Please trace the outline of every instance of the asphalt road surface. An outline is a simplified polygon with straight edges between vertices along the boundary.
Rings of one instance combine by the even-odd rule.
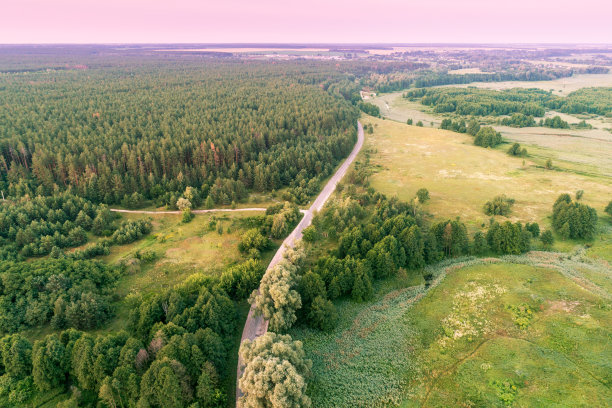
[[[338,182],[342,179],[362,147],[364,142],[364,136],[362,124],[358,121],[358,140],[350,154],[327,183],[308,210],[303,211],[304,216],[300,222],[284,241],[269,264],[268,269],[272,268],[283,258],[286,248],[294,246],[296,242],[302,238],[302,231],[311,224],[314,213],[320,211],[331,195],[334,191]],[[243,331],[241,342],[247,339],[252,340],[266,333],[268,328],[268,321],[261,316],[255,316],[253,307],[250,308]],[[236,403],[242,394],[237,382],[242,376],[243,363],[239,357],[237,370]]]

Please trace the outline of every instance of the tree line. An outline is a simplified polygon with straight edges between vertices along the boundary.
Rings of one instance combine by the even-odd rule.
[[[31,199],[26,196],[14,202],[5,202],[0,208],[0,259],[19,261],[29,257],[50,255],[54,258],[63,257],[65,249],[80,246],[88,242],[88,232],[99,237],[106,237],[96,243],[67,255],[73,257],[83,259],[108,253],[108,246],[130,243],[149,233],[151,229],[151,221],[144,219],[119,222],[119,217],[104,204],[98,205],[68,192],[47,196],[37,196]]]
[[[219,278],[197,274],[171,289],[130,300],[127,330],[95,335],[78,330],[98,327],[106,321],[96,308],[101,306],[100,299],[108,295],[119,274],[118,270],[98,262],[63,259],[22,263],[0,262],[1,277],[3,282],[2,305],[15,301],[13,309],[3,309],[0,324],[10,332],[26,324],[45,324],[31,319],[49,318],[55,328],[71,328],[49,335],[32,343],[19,333],[0,338],[0,396],[14,406],[22,405],[40,393],[56,390],[69,393],[70,398],[58,406],[94,406],[98,404],[113,407],[224,407],[227,403],[226,391],[231,369],[227,364],[228,354],[237,330],[237,307],[259,284],[264,268],[256,259],[250,259],[228,268]],[[86,326],[70,323],[78,314],[71,308],[81,309],[79,321]],[[24,272],[23,265],[33,265]]]
[[[572,92],[565,97],[558,96],[546,91],[533,88],[529,89],[515,88],[500,91],[470,87],[466,88],[421,88],[411,89],[404,93],[404,97],[413,100],[418,100],[426,106],[432,106],[435,112],[442,113],[456,113],[461,115],[484,116],[494,116],[520,114],[525,116],[511,116],[506,123],[522,126],[531,122],[528,117],[532,116],[543,117],[546,111],[552,110],[570,114],[587,113],[602,115],[608,115],[612,113],[612,88],[585,88]]]

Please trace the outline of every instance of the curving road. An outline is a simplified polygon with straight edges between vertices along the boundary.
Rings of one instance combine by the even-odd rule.
[[[353,162],[363,145],[364,141],[364,136],[362,124],[358,121],[358,137],[357,142],[349,155],[343,163],[329,180],[308,210],[302,211],[305,215],[293,231],[287,236],[271,261],[267,269],[271,269],[283,258],[286,248],[293,247],[298,240],[302,238],[302,231],[311,224],[314,213],[320,211],[331,195],[334,191],[338,182],[343,178],[349,167]],[[261,316],[255,316],[253,307],[251,307],[246,320],[242,335],[241,342],[247,339],[252,340],[266,333],[268,328],[268,321]],[[242,374],[242,362],[239,357],[237,372],[236,395],[236,405],[242,393],[238,385],[238,382]]]

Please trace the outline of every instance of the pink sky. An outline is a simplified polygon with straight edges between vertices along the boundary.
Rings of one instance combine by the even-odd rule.
[[[402,42],[535,42],[612,43],[612,0],[324,0],[40,0],[3,0],[0,9],[0,43],[101,43],[202,42],[211,43],[244,42],[345,42],[393,43]]]

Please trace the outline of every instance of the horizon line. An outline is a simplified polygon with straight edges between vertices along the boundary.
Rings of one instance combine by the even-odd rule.
[[[332,42],[226,42],[197,42],[193,41],[181,42],[165,42],[160,42],[48,42],[6,43],[0,42],[0,46],[19,46],[60,45],[196,45],[219,46],[259,46],[263,45],[268,46],[331,46],[357,45],[362,46],[472,46],[477,45],[481,46],[518,45],[544,46],[575,45],[581,45],[612,46],[612,42]]]

